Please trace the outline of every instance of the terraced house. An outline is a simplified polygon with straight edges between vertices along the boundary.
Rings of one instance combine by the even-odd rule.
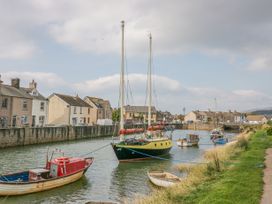
[[[128,106],[124,106],[124,111],[125,119],[126,123],[147,123],[148,117],[148,106],[134,106],[126,105]],[[153,105],[151,108],[151,119],[152,123],[156,123],[157,121],[157,111],[155,107]]]
[[[99,98],[87,96],[84,99],[85,102],[89,104],[89,105],[93,107],[91,110],[90,120],[91,123],[96,124],[100,121],[109,119],[110,121],[112,118],[112,109],[109,101]]]
[[[72,96],[61,94],[60,94],[55,93],[48,97],[49,102],[48,113],[48,124],[53,125],[75,125],[73,126],[82,125],[88,125],[92,124],[90,119],[92,106],[87,103],[79,97],[77,96]]]
[[[0,83],[0,127],[4,128],[7,127],[16,127],[31,126],[32,124],[32,96],[25,91],[24,88],[20,87],[20,79],[16,78],[11,80],[11,85],[5,85],[1,80]]]
[[[33,79],[32,82],[29,83],[29,87],[27,88],[23,88],[24,90],[32,96],[32,126],[36,126],[40,127],[45,125],[47,124],[48,112],[48,101],[37,89],[37,84]]]

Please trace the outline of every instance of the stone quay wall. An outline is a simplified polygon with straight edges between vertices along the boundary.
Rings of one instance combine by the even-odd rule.
[[[73,126],[51,127],[29,128],[30,127],[18,128],[14,128],[0,129],[0,148],[20,146],[36,144],[48,143],[64,141],[84,139],[90,138],[94,138],[110,136],[117,134],[118,130],[117,130],[116,126],[110,125],[112,126],[76,126],[78,127]]]
[[[111,125],[105,126],[96,125],[92,126],[70,126],[48,127],[34,127],[12,128],[0,129],[0,149],[2,148],[20,146],[38,144],[57,142],[66,141],[97,138],[102,137],[106,137],[117,136],[119,129],[119,125]],[[147,128],[147,125],[126,125],[125,129],[126,128]],[[176,125],[170,126],[175,129],[181,129],[183,125],[180,124]]]

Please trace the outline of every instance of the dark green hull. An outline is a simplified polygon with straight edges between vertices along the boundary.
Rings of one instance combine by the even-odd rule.
[[[128,161],[139,160],[143,159],[152,158],[152,156],[160,156],[168,154],[171,149],[171,147],[163,149],[150,149],[132,148],[118,147],[118,145],[116,144],[112,144],[113,149],[119,161]]]

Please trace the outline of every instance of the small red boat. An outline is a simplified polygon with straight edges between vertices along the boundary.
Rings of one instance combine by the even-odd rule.
[[[20,195],[38,192],[47,190],[65,185],[76,181],[80,179],[91,165],[93,163],[94,157],[86,158],[66,157],[62,156],[54,159],[51,158],[49,162],[47,160],[46,167],[42,168],[37,168],[22,172],[11,174],[4,175],[0,175],[0,196],[15,195]]]

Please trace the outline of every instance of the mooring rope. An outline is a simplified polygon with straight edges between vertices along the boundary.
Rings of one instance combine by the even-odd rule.
[[[105,148],[106,147],[111,145],[111,143],[107,144],[96,149],[92,151],[82,155],[79,157],[83,157],[98,151]]]
[[[168,161],[178,162],[181,163],[181,162],[184,163],[201,164],[206,164],[208,163],[202,162],[195,162],[191,161],[193,162],[187,161],[178,160],[163,158],[164,157],[155,156],[141,152],[130,148],[125,148],[131,151],[142,155],[145,156],[156,159]]]

